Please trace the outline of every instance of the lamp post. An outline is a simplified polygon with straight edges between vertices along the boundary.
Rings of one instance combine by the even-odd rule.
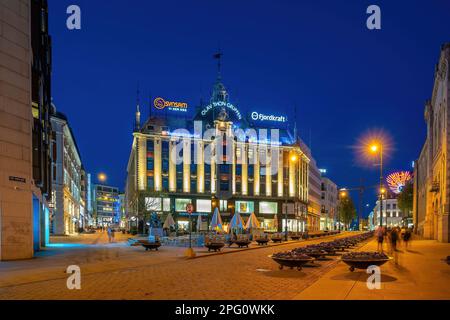
[[[192,240],[191,236],[192,232],[192,214],[194,210],[192,203],[188,203],[186,206],[186,212],[188,213],[189,217],[189,247],[186,249],[185,254],[186,257],[191,258],[195,257],[196,254],[195,253],[192,247]]]
[[[288,238],[288,207],[289,187],[289,183],[287,193],[285,199],[285,239],[287,242]],[[293,153],[292,153],[289,158],[289,163],[295,164],[296,163],[298,159],[297,154]],[[295,202],[296,188],[296,176],[295,167],[294,169],[294,200]]]
[[[347,197],[347,191],[344,189],[342,189],[339,194],[340,201],[338,215],[338,230],[340,233],[341,229],[341,217],[342,199],[343,199]]]
[[[379,192],[380,212],[380,227],[382,227],[383,223],[382,224],[383,202],[383,195],[386,191],[383,187],[383,145],[380,143],[375,143],[370,146],[370,152],[375,153],[379,152],[380,158],[380,181]],[[387,222],[386,220],[386,224],[387,226]]]

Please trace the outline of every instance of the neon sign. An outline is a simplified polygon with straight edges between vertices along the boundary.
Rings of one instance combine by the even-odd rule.
[[[163,110],[163,109],[167,108],[172,111],[178,111],[187,112],[188,104],[184,102],[179,102],[167,101],[164,99],[160,97],[154,99],[154,107],[159,110]]]
[[[286,122],[287,120],[288,119],[284,116],[268,115],[267,115],[259,113],[255,111],[251,113],[251,119],[257,121],[267,121],[282,122]]]
[[[208,105],[201,111],[201,115],[204,116],[211,110],[214,108],[219,107],[226,107],[233,111],[238,119],[241,120],[242,118],[242,116],[240,112],[233,104],[224,102],[222,101],[218,101],[220,102],[214,102]]]

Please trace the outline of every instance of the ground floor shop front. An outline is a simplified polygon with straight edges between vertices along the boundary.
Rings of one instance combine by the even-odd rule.
[[[252,213],[255,213],[262,229],[268,232],[272,232],[285,231],[287,225],[287,230],[293,232],[314,231],[319,230],[319,222],[318,217],[307,214],[307,204],[289,199],[282,200],[274,198],[242,198],[220,199],[202,196],[194,197],[187,197],[184,195],[177,196],[170,195],[158,197],[145,197],[144,202],[146,205],[146,212],[156,212],[163,223],[170,212],[175,222],[175,228],[179,231],[189,231],[189,221],[192,220],[192,227],[193,231],[204,231],[209,230],[211,219],[216,208],[219,212],[222,220],[225,231],[226,231],[233,216],[237,213],[241,216],[245,224]],[[186,211],[187,204],[193,204],[194,211],[190,217]],[[136,214],[129,213],[128,218],[131,222],[136,220]]]

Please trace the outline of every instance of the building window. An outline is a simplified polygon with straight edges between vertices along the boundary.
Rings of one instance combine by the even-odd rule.
[[[153,176],[148,176],[147,179],[147,189],[150,190],[154,190],[154,180]]]
[[[259,203],[259,212],[262,214],[276,214],[278,209],[278,203],[276,202],[266,202],[262,201],[260,202]]]
[[[154,170],[154,158],[152,157],[148,157],[147,160],[147,170],[152,170],[150,171]]]
[[[147,211],[161,211],[162,205],[162,200],[161,198],[151,197],[145,197],[145,207]]]
[[[165,175],[162,179],[162,185],[163,191],[167,192],[169,188],[169,181],[168,177],[165,177]]]
[[[183,190],[183,179],[181,177],[177,177],[176,184],[176,188],[178,192],[182,192]]]
[[[162,172],[164,173],[168,173],[169,171],[169,159],[162,159]]]
[[[152,140],[147,140],[147,151],[150,152],[154,152],[154,141]]]
[[[192,193],[196,193],[197,191],[197,180],[192,178],[191,177],[190,183],[191,187],[190,185],[190,192]]]
[[[236,201],[235,206],[236,204],[235,211],[241,213],[250,213],[254,212],[254,202],[252,201]]]
[[[219,207],[220,211],[227,211],[228,207],[227,204],[227,200],[220,200],[220,202]]]
[[[196,199],[196,211],[199,212],[205,212],[210,213],[212,210],[211,204],[211,200]]]
[[[250,165],[249,163],[248,168],[248,175],[249,177],[253,177],[254,175],[254,165]]]
[[[170,202],[170,198],[164,198],[163,201],[163,211],[167,212],[171,211]]]
[[[229,181],[227,180],[222,180],[221,178],[220,183],[220,190],[223,191],[229,191]]]
[[[186,205],[190,203],[191,203],[191,199],[183,199],[177,198],[179,199],[175,199],[175,211],[180,212],[185,212],[186,210]]]

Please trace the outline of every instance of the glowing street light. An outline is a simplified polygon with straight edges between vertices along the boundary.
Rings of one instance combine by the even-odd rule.
[[[106,181],[107,177],[105,173],[99,173],[97,177],[99,181],[103,183],[104,182]]]
[[[286,194],[285,203],[285,240],[288,241],[288,219],[287,208],[289,192]],[[298,159],[298,157],[296,153],[291,153],[289,160],[292,163],[296,163]],[[294,186],[296,183],[296,181],[294,181]],[[294,188],[295,190],[295,187]]]
[[[374,144],[370,146],[370,151],[374,153],[378,151],[378,145]]]
[[[339,193],[339,197],[341,201],[342,200],[345,199],[348,195],[348,191],[345,189],[341,189]],[[341,211],[339,207],[338,214],[338,229],[340,233],[341,227],[341,218],[340,213]],[[340,202],[339,206],[343,205]]]
[[[386,190],[383,186],[383,144],[380,142],[375,142],[370,144],[369,148],[372,154],[373,153],[379,153],[380,159],[380,186],[379,190],[380,212],[380,227],[382,227],[382,222],[383,202],[383,196],[386,192]],[[387,225],[387,220],[386,223]]]

